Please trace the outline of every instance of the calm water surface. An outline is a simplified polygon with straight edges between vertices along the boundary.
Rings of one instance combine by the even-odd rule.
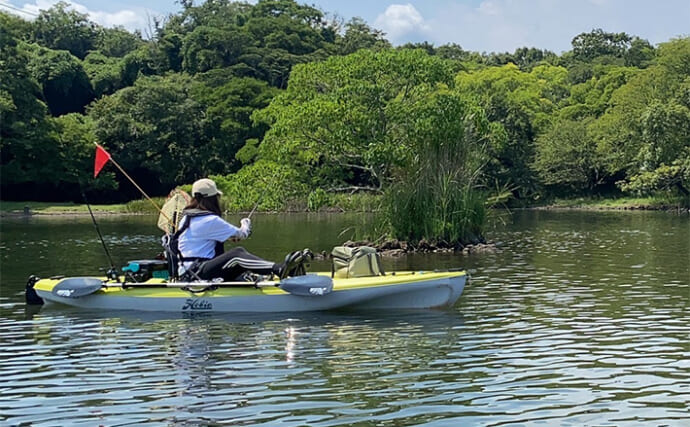
[[[88,312],[55,307],[26,308],[23,301],[23,288],[28,274],[93,275],[107,263],[89,219],[2,219],[0,306],[0,424],[44,426],[91,425],[125,425],[408,426],[506,425],[689,426],[690,418],[690,218],[666,213],[632,212],[529,212],[520,212],[488,234],[500,244],[500,253],[467,255],[419,255],[385,261],[389,269],[426,269],[463,266],[472,272],[472,281],[455,307],[444,311],[364,312],[193,317],[117,312]],[[308,246],[316,250],[328,250],[348,237],[339,232],[360,225],[362,217],[341,215],[257,216],[254,235],[244,246],[269,258],[280,259],[290,250]],[[151,217],[104,218],[99,223],[116,262],[149,257],[159,251],[159,234]],[[313,268],[328,269],[323,261]]]

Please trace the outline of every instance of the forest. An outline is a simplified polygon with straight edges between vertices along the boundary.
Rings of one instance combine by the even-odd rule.
[[[663,194],[686,202],[690,193],[690,37],[678,37],[655,46],[638,36],[595,29],[573,36],[570,50],[559,55],[536,47],[522,47],[511,53],[471,52],[456,44],[435,46],[426,42],[393,47],[384,34],[357,17],[345,22],[316,8],[288,0],[260,0],[256,4],[211,0],[198,5],[182,0],[181,11],[151,24],[151,34],[131,33],[122,28],[104,28],[60,2],[31,22],[0,11],[0,147],[2,200],[80,201],[82,189],[95,202],[116,202],[139,198],[139,192],[112,166],[93,178],[94,141],[100,143],[151,195],[163,196],[173,188],[210,175],[221,185],[229,210],[250,209],[259,199],[263,210],[280,210],[296,204],[313,211],[332,204],[342,196],[375,195],[394,234],[412,239],[430,236],[452,242],[480,234],[487,209],[497,204],[524,206],[559,197]]]

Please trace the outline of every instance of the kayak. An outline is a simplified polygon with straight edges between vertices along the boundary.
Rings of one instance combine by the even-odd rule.
[[[265,280],[254,282],[174,282],[159,278],[152,278],[142,282],[125,283],[111,279],[95,277],[58,277],[43,279],[31,276],[27,284],[27,302],[36,304],[47,303],[102,310],[130,310],[164,312],[295,312],[349,309],[418,309],[450,307],[456,303],[463,291],[467,278],[466,271],[418,271],[414,272],[398,272],[368,277],[332,278],[330,273],[314,273],[278,280]]]

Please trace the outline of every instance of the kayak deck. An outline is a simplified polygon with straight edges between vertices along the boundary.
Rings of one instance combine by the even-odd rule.
[[[67,278],[42,279],[34,283],[33,288],[43,301],[87,308],[157,311],[275,312],[282,311],[313,311],[352,308],[428,308],[449,306],[455,303],[462,293],[467,277],[465,271],[423,272],[398,272],[384,276],[349,278],[334,278],[332,291],[325,295],[306,296],[291,294],[278,286],[280,282],[270,281],[256,282],[212,283],[208,282],[168,283],[161,279],[151,279],[143,283],[118,283],[100,278],[89,278],[95,282],[102,281],[103,285],[88,295],[76,297],[57,296],[53,289]],[[316,273],[317,275],[330,277],[330,273]]]

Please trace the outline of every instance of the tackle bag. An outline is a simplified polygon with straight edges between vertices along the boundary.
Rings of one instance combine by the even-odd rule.
[[[127,265],[121,269],[125,274],[126,277],[135,282],[145,282],[150,279],[157,278],[168,280],[170,276],[169,273],[168,262],[164,260],[137,260],[133,261],[129,261]]]
[[[346,278],[351,277],[360,277],[385,275],[384,271],[381,265],[380,257],[375,248],[364,246],[354,248],[343,246],[335,246],[331,252],[332,260],[332,277]]]

